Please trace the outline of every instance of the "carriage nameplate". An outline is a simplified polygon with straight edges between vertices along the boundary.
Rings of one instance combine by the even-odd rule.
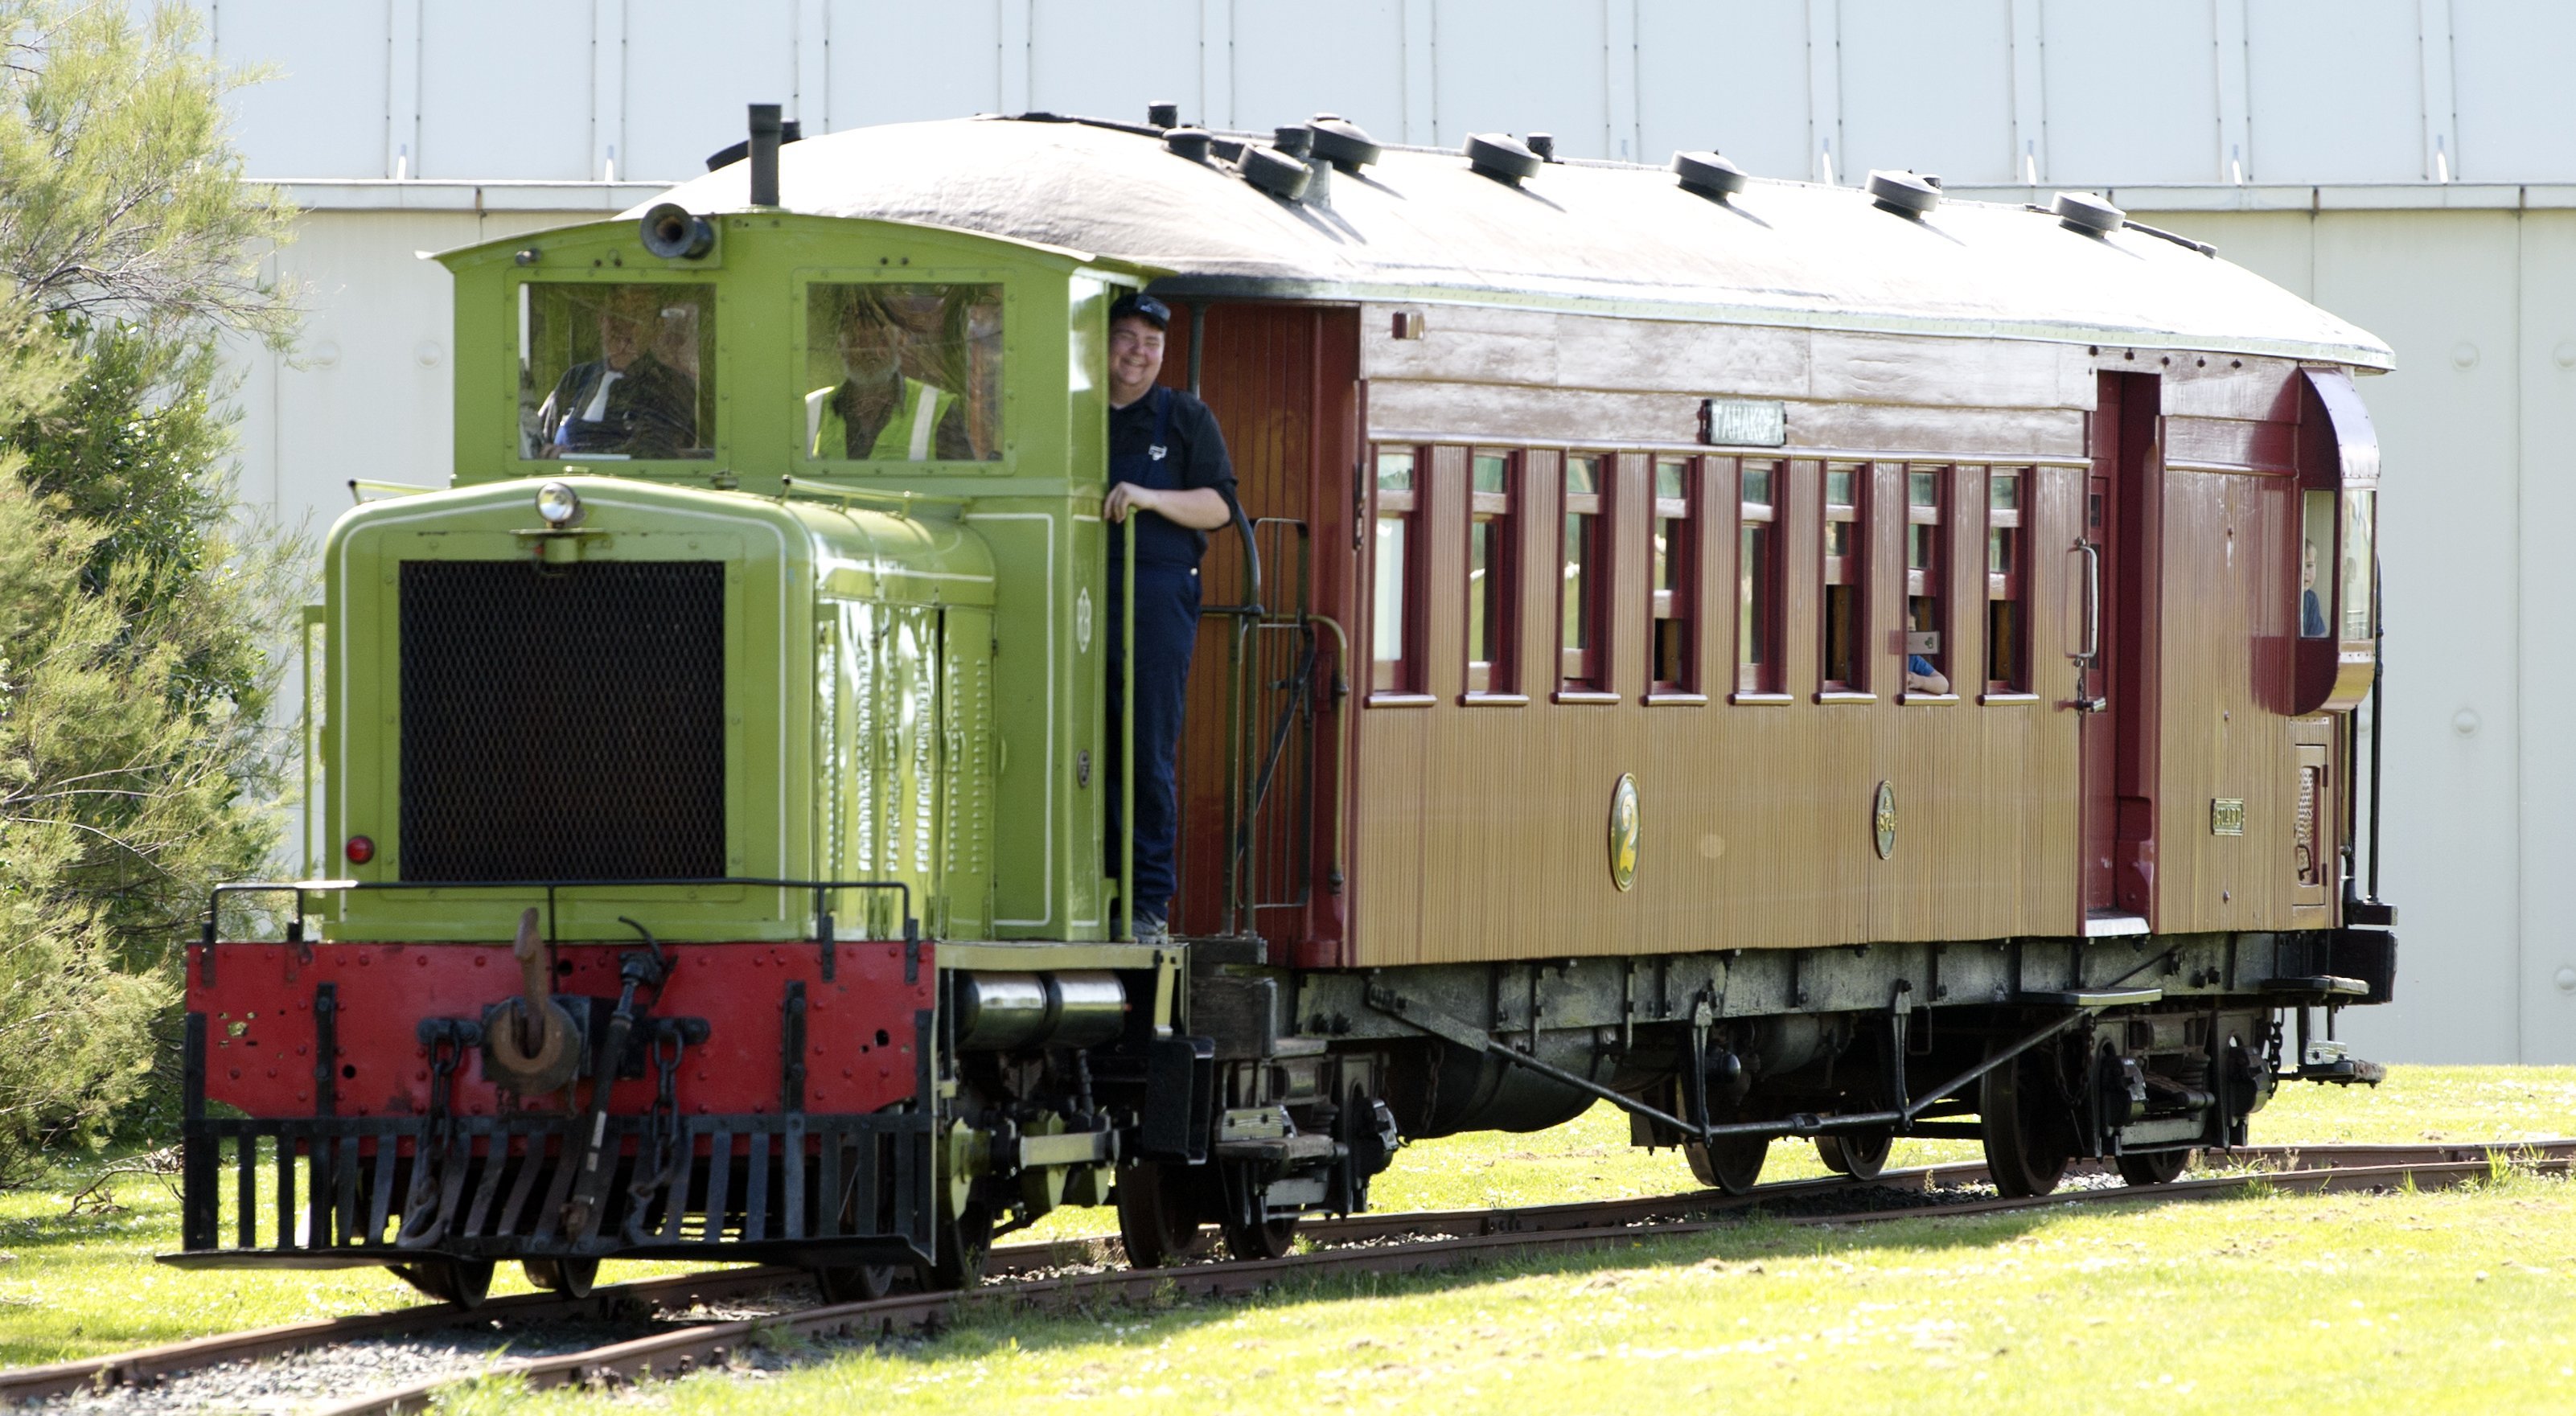
[[[2245,803],[2243,799],[2218,798],[2211,802],[2211,833],[2216,836],[2243,836],[2245,832]]]
[[[1709,398],[1701,402],[1699,422],[1700,442],[1713,446],[1781,447],[1786,443],[1785,405],[1782,401]]]

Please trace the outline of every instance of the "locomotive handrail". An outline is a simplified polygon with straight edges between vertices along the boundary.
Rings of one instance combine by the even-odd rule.
[[[606,888],[738,887],[813,890],[816,932],[826,944],[832,939],[833,921],[825,896],[835,890],[895,891],[900,895],[906,944],[919,943],[919,921],[914,913],[911,884],[898,880],[822,880],[729,876],[721,877],[568,878],[503,881],[368,881],[349,879],[313,879],[294,881],[230,881],[214,885],[203,925],[202,944],[216,944],[220,904],[225,895],[294,893],[296,905],[288,942],[301,942],[305,928],[305,894],[419,890],[543,890],[546,897],[548,943],[556,942],[557,891]]]

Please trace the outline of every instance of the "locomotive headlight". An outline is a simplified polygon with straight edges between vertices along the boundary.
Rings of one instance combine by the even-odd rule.
[[[538,489],[535,499],[536,512],[554,529],[561,530],[576,526],[584,516],[584,506],[574,489],[561,481],[548,481]]]

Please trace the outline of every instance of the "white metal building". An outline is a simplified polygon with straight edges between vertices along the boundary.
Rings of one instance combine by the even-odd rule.
[[[276,74],[237,98],[238,136],[254,175],[283,183],[308,213],[278,269],[307,283],[313,314],[297,355],[243,354],[243,491],[318,530],[348,502],[348,478],[441,482],[450,458],[447,277],[415,254],[624,209],[741,136],[745,103],[777,100],[812,133],[914,118],[1041,110],[1137,118],[1157,99],[1212,127],[1262,129],[1332,110],[1387,141],[1454,146],[1472,131],[1553,132],[1564,155],[1664,161],[1675,148],[1718,148],[1757,175],[1852,182],[1878,166],[1940,173],[1952,193],[2023,202],[2061,188],[2103,190],[2141,219],[2183,231],[2392,342],[2400,371],[2364,387],[2383,439],[2388,658],[2385,894],[2402,905],[2401,1001],[2350,1028],[2366,1052],[2395,1060],[2576,1062],[2576,911],[2553,901],[2554,861],[2576,860],[2576,631],[2544,528],[2576,520],[2576,132],[2565,78],[2576,62],[2576,7],[2543,0],[1383,0],[721,0],[201,0],[218,57]]]

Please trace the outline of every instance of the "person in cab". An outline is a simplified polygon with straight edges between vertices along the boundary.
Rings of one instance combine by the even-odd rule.
[[[972,459],[963,402],[955,392],[905,372],[906,329],[882,297],[863,289],[852,292],[840,315],[837,346],[845,377],[840,383],[811,391],[806,397],[809,457],[896,462]]]
[[[688,455],[697,445],[697,388],[694,378],[669,364],[657,351],[665,315],[658,293],[649,285],[612,286],[599,306],[600,357],[568,368],[539,411],[539,457],[665,458]]]

